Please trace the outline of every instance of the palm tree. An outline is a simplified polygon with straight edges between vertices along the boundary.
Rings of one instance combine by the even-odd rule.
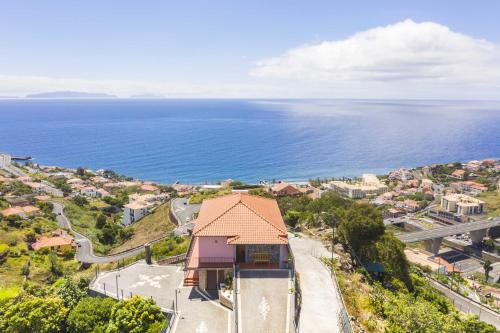
[[[483,265],[484,272],[485,274],[485,278],[486,282],[487,282],[489,278],[489,274],[493,268],[491,262],[492,261],[486,260]]]

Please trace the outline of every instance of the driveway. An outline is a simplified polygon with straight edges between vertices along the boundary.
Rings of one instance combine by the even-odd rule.
[[[180,266],[167,265],[163,266],[157,265],[148,265],[142,260],[122,269],[105,272],[100,273],[96,279],[89,287],[92,290],[116,299],[129,298],[133,295],[139,295],[146,298],[152,298],[163,310],[172,310],[173,304],[175,297],[175,290],[180,287],[184,276]]]
[[[238,272],[239,280],[239,300],[238,304],[239,326],[239,333],[282,333],[289,332],[290,314],[290,300],[292,296],[289,292],[291,287],[289,270],[241,270]]]
[[[338,327],[338,318],[341,307],[340,292],[333,281],[329,271],[321,262],[318,258],[325,257],[331,257],[331,253],[319,241],[308,238],[300,238],[289,234],[289,241],[294,257],[296,271],[300,274],[300,285],[302,293],[302,304],[299,325],[299,332],[305,332],[326,333],[339,332]]]
[[[196,287],[184,287],[179,289],[177,300],[179,314],[178,319],[174,325],[172,333],[230,333],[232,325],[232,311],[225,308],[220,305],[217,300],[211,300],[209,296],[204,293]]]

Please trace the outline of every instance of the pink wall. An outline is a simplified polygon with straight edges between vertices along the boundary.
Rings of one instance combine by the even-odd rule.
[[[193,248],[192,257],[212,257],[233,258],[233,245],[227,245],[227,237],[195,237],[195,243]]]

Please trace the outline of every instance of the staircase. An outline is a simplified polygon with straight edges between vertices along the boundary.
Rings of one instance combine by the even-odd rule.
[[[199,274],[197,271],[189,270],[185,273],[184,281],[183,285],[186,286],[199,286]]]

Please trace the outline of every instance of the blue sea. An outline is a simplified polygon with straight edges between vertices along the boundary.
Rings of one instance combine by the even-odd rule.
[[[315,177],[354,176],[366,172],[381,174],[396,168],[500,156],[500,102],[455,101],[369,100],[167,100],[141,99],[63,100],[25,99],[25,100],[0,100],[0,150],[18,156],[30,155],[39,164],[73,167],[84,166],[95,170],[105,168],[138,178],[166,183],[177,181],[196,183],[211,183],[229,178],[251,182],[273,179],[304,180]]]

